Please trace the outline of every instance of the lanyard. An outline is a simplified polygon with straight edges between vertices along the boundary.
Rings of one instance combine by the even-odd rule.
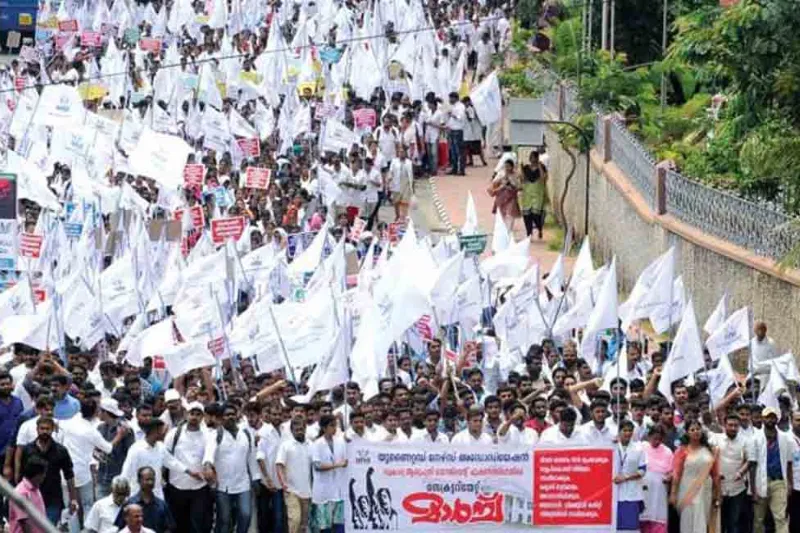
[[[623,446],[620,444],[618,444],[618,451],[620,458],[620,465],[619,470],[621,473],[624,469],[625,462],[627,458],[629,448],[630,444],[624,448],[624,455],[623,452]]]

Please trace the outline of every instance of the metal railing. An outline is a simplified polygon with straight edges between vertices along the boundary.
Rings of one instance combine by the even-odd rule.
[[[708,234],[732,243],[762,256],[780,260],[791,250],[800,244],[800,219],[789,216],[779,210],[744,199],[726,191],[712,188],[673,171],[667,171],[665,188],[666,212],[679,220]],[[617,119],[610,119],[610,138],[606,140],[605,115],[599,107],[593,105],[594,119],[594,147],[603,154],[606,142],[610,143],[610,158],[626,176],[651,208],[655,208],[656,161],[644,146],[629,132],[624,123]],[[543,100],[546,114],[559,120],[572,121],[580,112],[577,91],[570,83],[561,81],[554,83],[552,90],[545,93]]]
[[[667,212],[682,221],[707,233],[742,247],[759,255],[779,260],[800,243],[800,227],[791,224],[792,219],[784,214],[764,207],[721,190],[711,188],[696,181],[691,180],[674,171],[666,171],[666,206]]]
[[[630,133],[623,122],[612,120],[610,129],[611,159],[629,179],[651,208],[654,207],[655,191],[654,183],[655,173],[655,162],[652,157],[636,139]]]

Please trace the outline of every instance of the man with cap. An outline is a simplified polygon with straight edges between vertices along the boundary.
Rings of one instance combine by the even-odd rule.
[[[213,505],[212,494],[206,482],[192,477],[179,470],[169,470],[166,484],[165,497],[178,526],[177,533],[198,533],[210,531]],[[204,413],[204,409],[201,403],[195,401],[189,404],[186,410],[186,419],[167,433],[164,444],[168,452],[189,468],[198,471],[202,469],[202,461],[205,450],[206,435],[202,428]]]
[[[159,417],[165,424],[168,430],[176,427],[185,419],[185,411],[180,393],[174,389],[168,389],[165,393],[164,400],[165,398],[166,409]]]
[[[792,462],[795,449],[795,442],[790,433],[785,433],[778,430],[777,425],[780,414],[776,407],[767,407],[762,410],[763,430],[756,433],[755,440],[755,455],[757,463],[755,485],[755,533],[764,533],[767,508],[772,512],[775,524],[775,533],[788,533],[788,524],[786,515],[788,494],[793,484]]]
[[[111,398],[102,398],[100,402],[99,418],[101,422],[97,429],[104,439],[112,443],[112,451],[106,455],[104,460],[99,463],[97,473],[97,499],[103,498],[111,494],[113,479],[120,475],[129,448],[136,442],[132,429],[124,421],[123,413],[115,399]]]

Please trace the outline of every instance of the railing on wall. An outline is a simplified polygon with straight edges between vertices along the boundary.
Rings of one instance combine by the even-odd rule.
[[[629,179],[631,183],[652,209],[672,215],[679,220],[704,232],[746,249],[758,255],[779,260],[800,243],[800,222],[780,212],[738,197],[728,192],[711,188],[673,171],[666,171],[663,198],[657,199],[657,183],[656,160],[628,130],[618,118],[604,117],[601,111],[595,108],[594,132],[594,145],[604,158],[608,157]],[[580,113],[577,93],[571,85],[563,83],[555,85],[544,97],[545,113],[561,120],[570,120]]]

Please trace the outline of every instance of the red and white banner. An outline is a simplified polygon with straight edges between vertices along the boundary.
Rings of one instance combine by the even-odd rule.
[[[160,53],[162,44],[162,40],[155,38],[142,38],[139,42],[139,46],[141,50],[151,52],[155,54]]]
[[[361,129],[374,128],[377,122],[377,116],[375,110],[370,108],[363,108],[352,111],[355,128],[361,130]]]
[[[205,217],[204,212],[202,206],[197,205],[189,208],[190,215],[192,220],[192,225],[194,229],[202,229],[205,225]],[[185,209],[177,209],[174,213],[175,220],[181,221],[183,217]]]
[[[37,260],[40,257],[43,239],[42,235],[37,235],[29,233],[21,233],[19,239],[19,256]]]
[[[213,242],[217,245],[223,244],[230,238],[238,240],[244,232],[246,222],[243,216],[231,217],[215,219],[211,220],[211,232]]]
[[[102,33],[98,32],[90,31],[82,31],[80,38],[80,42],[81,46],[86,47],[102,47]]]
[[[185,164],[183,175],[184,179],[184,187],[202,186],[206,171],[205,165],[201,164]]]
[[[263,167],[247,167],[244,186],[247,188],[262,189],[268,189],[271,177],[271,170]]]
[[[260,156],[260,140],[257,138],[241,138],[236,140],[237,144],[245,157],[251,158],[256,158]]]
[[[613,481],[615,464],[613,448],[558,448],[514,446],[431,444],[364,443],[349,444],[345,500],[345,523],[360,531],[388,530],[410,532],[435,532],[463,530],[465,526],[477,527],[481,531],[543,531],[604,533],[615,530],[616,508],[616,490]]]

